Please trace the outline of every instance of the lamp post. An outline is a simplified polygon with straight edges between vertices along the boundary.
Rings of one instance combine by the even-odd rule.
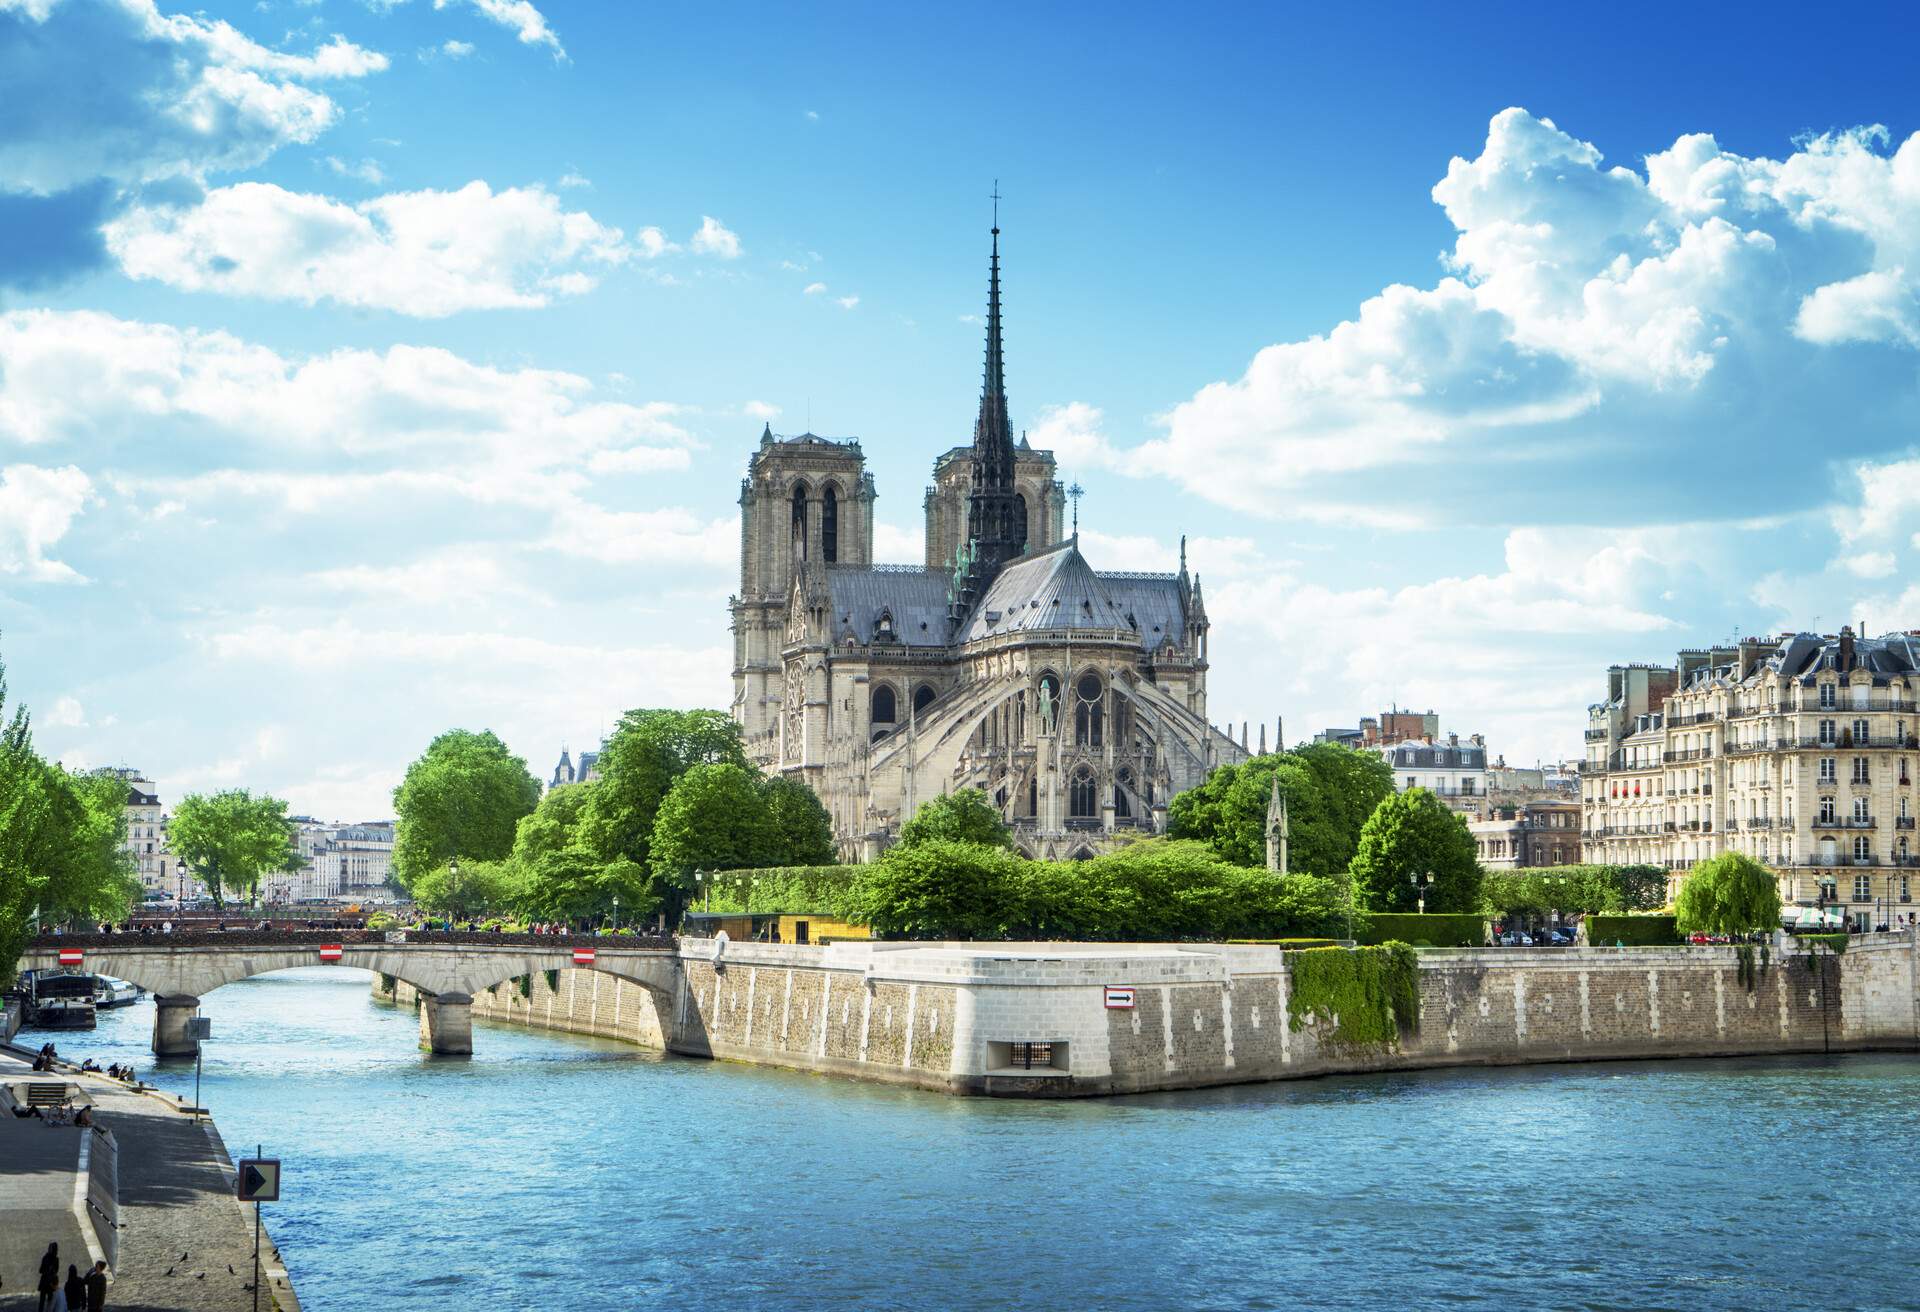
[[[457,889],[459,870],[456,855],[449,858],[449,866],[450,878],[448,896],[448,930],[453,928],[453,919],[457,905]]]
[[[619,927],[619,920],[618,916],[619,906],[619,899],[617,893],[612,897],[613,921],[613,928],[617,934]]]
[[[177,883],[176,896],[176,903],[177,909],[184,910],[185,900],[185,886],[188,866],[184,859],[176,862],[176,879]]]
[[[711,908],[712,883],[710,873],[703,871],[696,871],[695,877],[698,885],[704,894],[704,910],[710,914]]]
[[[1418,872],[1410,875],[1410,881],[1416,889],[1418,912],[1424,916],[1424,902],[1425,888],[1430,885],[1434,877],[1431,872]]]

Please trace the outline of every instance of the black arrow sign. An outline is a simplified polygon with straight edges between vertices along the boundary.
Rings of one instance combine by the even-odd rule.
[[[242,1159],[237,1165],[237,1196],[242,1201],[277,1201],[279,1196],[279,1162],[274,1159]]]

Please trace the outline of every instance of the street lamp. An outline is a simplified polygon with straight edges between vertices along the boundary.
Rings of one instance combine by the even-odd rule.
[[[697,888],[704,890],[704,907],[706,912],[711,913],[712,878],[707,871],[695,871]]]
[[[457,860],[457,855],[449,857],[449,868],[450,878],[448,896],[448,930],[452,929],[454,916],[457,903],[457,887],[459,872]]]
[[[1434,877],[1430,872],[1423,872],[1410,874],[1410,881],[1416,889],[1418,913],[1424,915],[1425,888],[1430,885]]]
[[[619,906],[619,899],[617,893],[612,897],[613,921],[613,928],[617,932],[619,928],[619,920],[618,916]]]

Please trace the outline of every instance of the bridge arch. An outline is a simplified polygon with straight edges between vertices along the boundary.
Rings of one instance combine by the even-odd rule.
[[[343,942],[337,958],[322,959],[319,941],[218,943],[196,936],[165,939],[87,936],[79,968],[124,979],[152,993],[156,1006],[153,1048],[158,1057],[191,1053],[185,1022],[197,1012],[201,997],[226,984],[287,969],[327,965],[357,968],[407,983],[420,994],[422,1005],[422,1045],[439,1054],[470,1054],[472,997],[510,980],[549,970],[585,968],[639,984],[651,997],[665,1030],[669,1025],[681,971],[677,951],[669,947],[604,947],[608,940],[579,941],[562,939],[553,945],[491,942],[476,934],[474,941],[421,943]],[[44,941],[29,948],[20,961],[20,969],[50,969],[59,964],[60,948],[77,939]],[[592,961],[578,961],[574,953],[591,942]]]

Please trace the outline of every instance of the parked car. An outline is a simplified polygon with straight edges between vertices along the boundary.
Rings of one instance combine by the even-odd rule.
[[[1551,941],[1554,946],[1573,946],[1577,941],[1575,933],[1565,929],[1557,929],[1552,932]]]

